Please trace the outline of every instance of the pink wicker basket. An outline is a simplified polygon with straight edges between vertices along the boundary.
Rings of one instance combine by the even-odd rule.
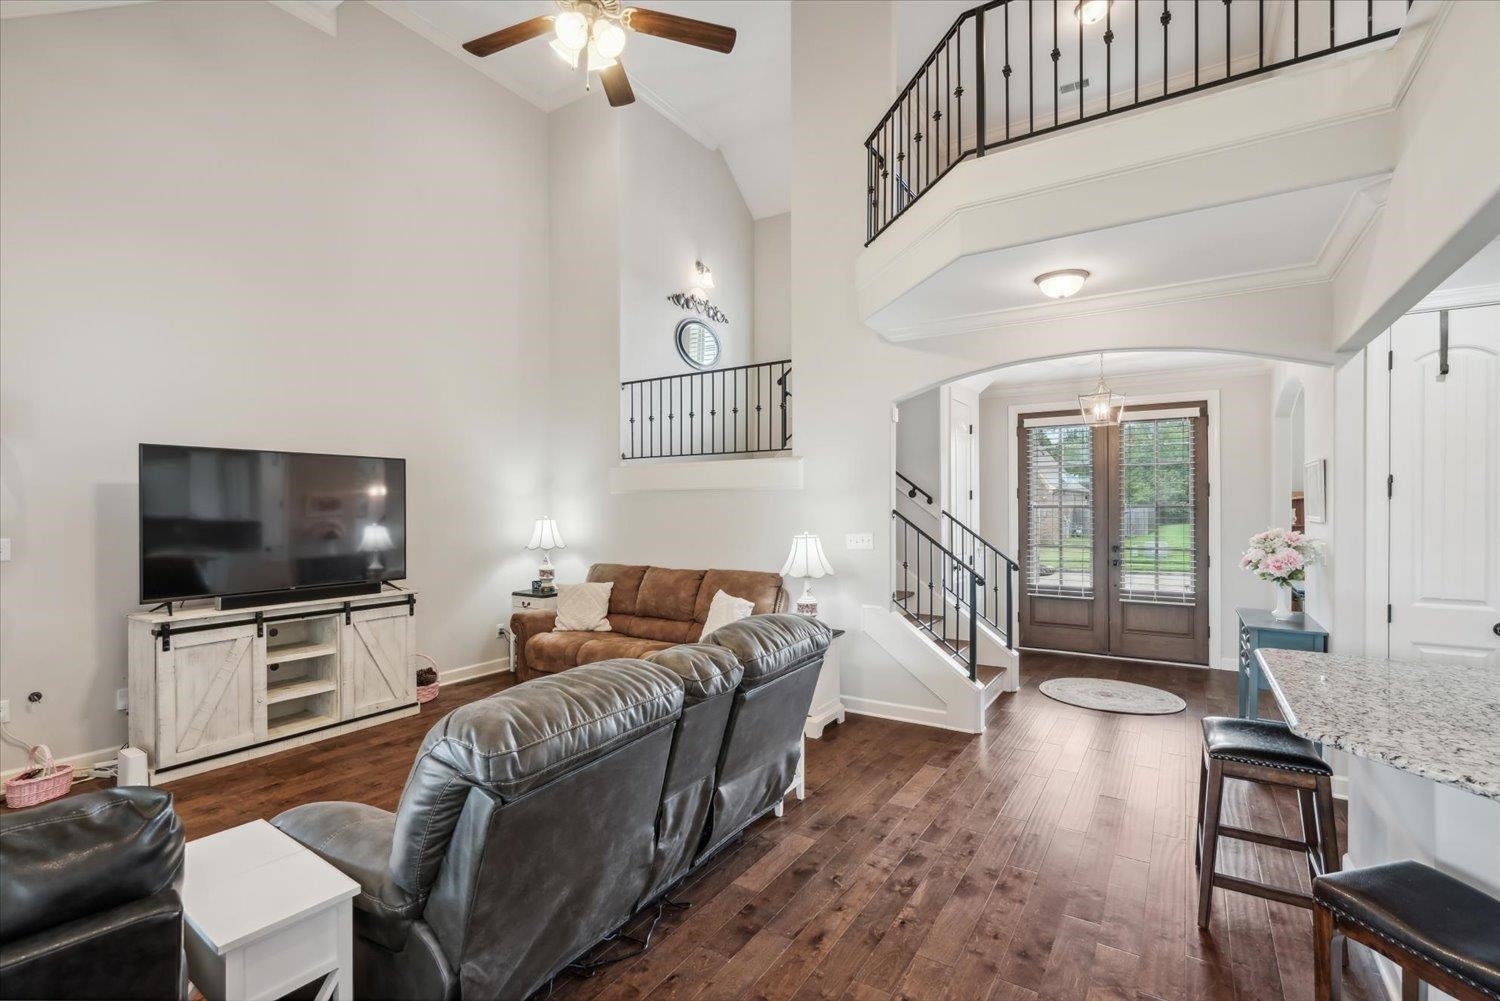
[[[6,804],[13,809],[31,806],[63,796],[69,791],[73,778],[73,769],[69,766],[60,766],[55,763],[49,748],[45,745],[33,745],[28,748],[28,769],[4,782]]]
[[[437,698],[440,690],[440,682],[436,681],[429,685],[419,685],[415,688],[417,703],[424,704]],[[426,655],[418,653],[413,658],[424,663],[435,671],[437,666],[435,661]]]

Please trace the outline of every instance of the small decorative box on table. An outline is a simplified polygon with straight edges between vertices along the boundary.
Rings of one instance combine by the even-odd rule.
[[[186,950],[191,981],[208,1001],[255,1001],[278,998],[321,980],[317,1001],[352,998],[352,903],[360,885],[262,819],[187,843],[185,853],[184,905]]]

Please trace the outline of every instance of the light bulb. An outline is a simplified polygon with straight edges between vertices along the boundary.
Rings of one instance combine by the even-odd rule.
[[[1074,6],[1074,16],[1083,24],[1092,24],[1096,23],[1104,18],[1109,9],[1110,0],[1081,0]]]
[[[608,60],[614,60],[622,53],[626,43],[626,36],[624,31],[616,24],[608,20],[600,19],[594,22],[592,32],[594,45],[597,49],[600,56]]]
[[[1088,271],[1080,269],[1067,269],[1045,273],[1034,278],[1035,283],[1044,294],[1055,299],[1067,298],[1079,292],[1090,275]]]
[[[589,23],[583,14],[575,10],[559,13],[555,19],[554,28],[558,41],[567,48],[576,51],[582,50],[589,41]]]
[[[605,57],[600,50],[596,42],[590,41],[587,47],[587,71],[592,72],[600,72],[616,65],[617,61],[612,58]]]
[[[568,48],[561,40],[555,39],[550,42],[550,47],[566,64],[575,69],[577,68],[581,50]]]

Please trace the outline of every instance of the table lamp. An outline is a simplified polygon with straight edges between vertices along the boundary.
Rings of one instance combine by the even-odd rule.
[[[555,520],[548,516],[535,522],[533,533],[530,541],[526,548],[530,550],[542,549],[543,557],[538,569],[538,577],[540,589],[551,590],[555,588],[554,581],[555,571],[550,559],[550,550],[565,548],[565,544],[562,539]]]
[[[817,616],[817,602],[811,591],[811,580],[834,574],[825,556],[818,535],[809,533],[795,535],[787,561],[781,570],[782,576],[805,579],[804,590],[796,605],[797,613],[812,616]]]
[[[364,526],[359,547],[360,551],[373,554],[366,570],[371,573],[378,573],[384,570],[381,554],[393,548],[393,540],[388,527],[380,523],[371,523]]]

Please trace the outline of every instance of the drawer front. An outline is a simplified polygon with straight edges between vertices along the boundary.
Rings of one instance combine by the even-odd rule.
[[[1270,633],[1262,632],[1259,639],[1259,647],[1269,649],[1280,649],[1310,651],[1319,651],[1323,649],[1324,639],[1321,635],[1301,633]]]
[[[556,597],[538,598],[530,598],[518,596],[513,596],[513,610],[517,611],[539,609],[552,610],[556,608]]]

